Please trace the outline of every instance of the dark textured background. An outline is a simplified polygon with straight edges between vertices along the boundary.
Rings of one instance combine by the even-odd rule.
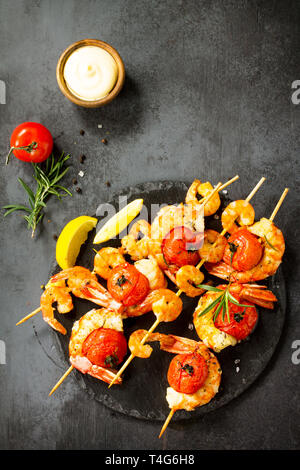
[[[242,449],[299,448],[299,367],[291,362],[292,342],[300,338],[299,307],[299,229],[298,164],[300,107],[291,103],[291,82],[300,78],[299,61],[299,1],[114,1],[2,0],[0,6],[0,78],[7,83],[7,105],[0,105],[1,205],[24,200],[24,195],[17,182],[18,175],[30,182],[31,168],[13,158],[7,168],[4,164],[10,133],[17,124],[26,120],[41,121],[51,130],[57,147],[73,154],[67,185],[81,168],[86,174],[80,181],[82,192],[64,200],[62,204],[49,200],[46,217],[36,239],[32,240],[21,218],[15,215],[1,221],[1,305],[0,338],[6,342],[8,364],[0,366],[0,447],[4,449],[80,449]],[[279,345],[267,369],[249,390],[226,406],[190,423],[173,423],[162,439],[157,440],[160,424],[135,420],[113,413],[81,391],[71,376],[51,399],[47,397],[48,391],[65,369],[54,347],[53,337],[39,315],[19,329],[14,326],[20,317],[38,305],[41,285],[47,277],[55,246],[52,234],[58,234],[68,220],[84,213],[93,213],[97,205],[123,187],[147,181],[165,179],[191,181],[196,176],[214,183],[228,179],[238,172],[240,180],[229,189],[232,198],[245,196],[263,174],[268,180],[254,199],[257,216],[269,215],[284,187],[292,189],[275,221],[285,232],[287,248],[283,267],[288,289],[287,319]],[[62,96],[56,84],[55,69],[59,55],[70,43],[86,37],[99,38],[115,46],[124,60],[127,74],[125,86],[120,96],[106,108],[91,110],[77,108]],[[85,165],[78,163],[81,152],[87,155]],[[100,144],[103,137],[107,137],[108,145]],[[84,137],[79,134],[80,128],[85,130]]]

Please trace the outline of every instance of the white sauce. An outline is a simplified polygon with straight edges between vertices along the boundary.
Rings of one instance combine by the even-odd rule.
[[[66,62],[64,68],[64,78],[67,86],[72,93],[79,98],[88,101],[95,101],[103,98],[108,95],[116,83],[118,76],[118,70],[117,65],[113,57],[105,50],[97,46],[83,46],[71,53]]]

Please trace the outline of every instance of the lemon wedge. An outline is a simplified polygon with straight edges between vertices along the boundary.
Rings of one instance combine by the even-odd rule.
[[[88,216],[81,216],[72,220],[66,224],[58,238],[56,246],[56,259],[58,264],[62,269],[66,269],[74,266],[82,244],[86,241],[89,231],[96,227],[98,220],[95,218]]]
[[[93,243],[98,244],[107,241],[116,236],[126,228],[130,223],[140,212],[142,208],[143,204],[143,199],[136,199],[127,205],[106,222],[103,227],[99,230],[94,239]]]

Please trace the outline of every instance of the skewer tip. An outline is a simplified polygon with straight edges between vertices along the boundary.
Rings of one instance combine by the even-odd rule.
[[[173,407],[170,412],[163,425],[159,435],[158,438],[162,438],[161,437],[164,433],[176,410]]]

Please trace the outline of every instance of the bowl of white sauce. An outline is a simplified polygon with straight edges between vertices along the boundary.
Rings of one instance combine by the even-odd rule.
[[[57,81],[60,89],[67,98],[74,103],[80,106],[91,108],[99,107],[107,104],[113,100],[121,90],[123,86],[125,78],[125,70],[123,62],[118,52],[110,45],[102,41],[95,39],[84,39],[70,45],[61,55],[58,62],[56,72]]]

